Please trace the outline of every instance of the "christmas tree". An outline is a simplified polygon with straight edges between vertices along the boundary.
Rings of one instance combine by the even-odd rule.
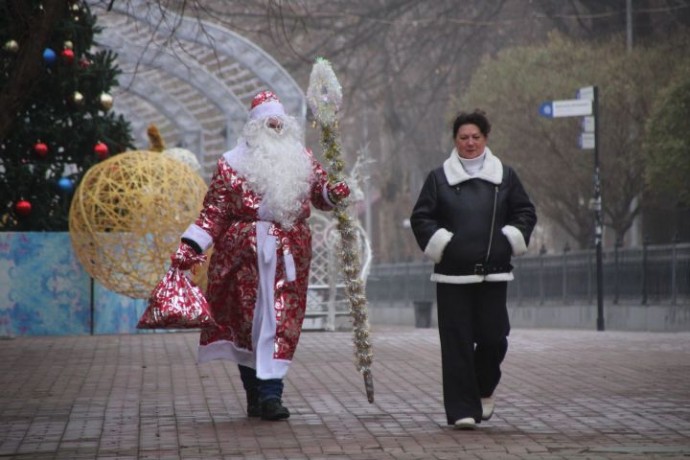
[[[115,64],[116,55],[109,51],[92,52],[94,37],[100,30],[86,2],[70,0],[0,0],[0,137],[0,231],[67,231],[69,210],[72,194],[87,169],[95,163],[132,147],[130,125],[123,117],[112,112],[111,88],[116,85],[119,70]]]

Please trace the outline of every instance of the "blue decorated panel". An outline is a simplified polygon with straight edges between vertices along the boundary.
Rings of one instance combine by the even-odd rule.
[[[144,310],[146,303],[144,299],[134,299],[109,291],[97,282],[93,282],[89,275],[84,271],[73,252],[69,234],[65,232],[2,232],[0,236],[0,337],[28,335],[69,335],[135,333],[137,320]]]
[[[94,282],[94,298],[95,334],[137,333],[136,325],[139,318],[146,308],[146,299],[135,299],[109,291],[98,282]]]

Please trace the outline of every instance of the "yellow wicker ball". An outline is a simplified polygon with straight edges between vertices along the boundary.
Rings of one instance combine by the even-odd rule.
[[[198,216],[207,187],[200,175],[184,164],[158,152],[146,151],[129,151],[112,157],[94,166],[87,171],[75,192],[69,213],[69,228],[72,244],[77,257],[87,272],[109,290],[135,298],[146,298],[168,269],[171,255],[178,247],[180,236],[191,222]],[[196,274],[195,281],[203,286],[206,270],[204,266]]]

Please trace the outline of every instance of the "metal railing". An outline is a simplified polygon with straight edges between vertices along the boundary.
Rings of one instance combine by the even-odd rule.
[[[638,248],[613,248],[603,252],[604,299],[608,303],[645,304],[690,304],[690,243],[663,245],[644,245]],[[597,294],[596,275],[596,258],[594,249],[572,251],[565,248],[563,252],[525,256],[513,259],[515,280],[508,284],[509,302],[520,304],[524,302],[546,304],[596,303]],[[390,302],[424,300],[435,300],[435,286],[428,280],[434,266],[427,262],[402,263],[373,265],[367,284],[367,297],[370,302]]]

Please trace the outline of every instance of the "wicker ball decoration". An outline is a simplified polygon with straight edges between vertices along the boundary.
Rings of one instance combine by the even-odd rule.
[[[69,228],[72,244],[77,257],[87,272],[109,290],[135,298],[146,298],[168,269],[171,255],[178,247],[180,236],[191,222],[198,216],[207,187],[201,176],[186,165],[158,152],[140,150],[126,152],[112,157],[94,166],[87,171],[74,195],[69,214]],[[195,271],[194,281],[204,288],[206,270],[206,265]]]

